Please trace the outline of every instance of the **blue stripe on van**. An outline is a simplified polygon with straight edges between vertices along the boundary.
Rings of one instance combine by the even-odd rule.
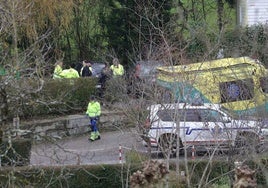
[[[213,129],[205,128],[196,128],[184,127],[180,127],[180,129],[186,129],[185,133],[187,134],[185,135],[191,135],[193,131],[213,131]],[[245,128],[223,128],[222,127],[221,132],[223,131],[234,130],[248,130],[252,129],[251,127],[247,127]],[[149,129],[155,130],[159,130],[166,129],[174,130],[177,128],[173,127],[153,127]]]

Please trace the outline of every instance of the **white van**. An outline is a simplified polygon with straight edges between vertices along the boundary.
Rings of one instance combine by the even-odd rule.
[[[148,128],[144,138],[144,145],[154,147],[163,152],[171,155],[176,154],[177,143],[180,143],[179,149],[188,148],[192,148],[193,145],[196,151],[207,151],[212,149],[227,150],[231,148],[239,148],[247,146],[251,146],[256,149],[262,145],[265,139],[268,139],[268,125],[263,121],[244,119],[237,119],[219,106],[221,105],[207,103],[199,105],[194,105],[183,103],[178,103],[176,104],[159,104],[153,105],[148,108],[149,112],[147,123]],[[179,142],[177,142],[177,138],[179,138]]]

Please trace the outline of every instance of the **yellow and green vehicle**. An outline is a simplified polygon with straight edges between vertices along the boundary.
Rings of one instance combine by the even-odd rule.
[[[182,102],[193,103],[201,100],[204,103],[216,103],[238,114],[257,115],[264,115],[268,113],[268,99],[267,101],[268,93],[268,70],[258,61],[248,57],[241,57],[237,58],[226,58],[203,62],[174,66],[164,66],[158,67],[157,83],[161,86],[168,89],[178,101]]]

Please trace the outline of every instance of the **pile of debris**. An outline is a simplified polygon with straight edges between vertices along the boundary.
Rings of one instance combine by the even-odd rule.
[[[235,168],[235,181],[233,185],[233,188],[257,188],[257,182],[255,176],[256,171],[251,169],[246,165],[240,165]]]
[[[150,160],[143,163],[143,168],[141,171],[139,170],[133,173],[133,174],[130,178],[130,187],[132,188],[151,187],[155,187],[156,185],[160,185],[163,183],[165,175],[169,173],[165,164],[161,162],[154,160]]]

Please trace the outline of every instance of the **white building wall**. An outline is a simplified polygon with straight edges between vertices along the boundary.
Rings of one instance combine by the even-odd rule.
[[[247,13],[247,0],[238,0],[237,3],[237,21],[238,25],[244,26],[247,25],[247,18],[248,20]]]
[[[251,26],[257,24],[268,24],[268,0],[238,0],[237,9],[237,16],[238,24],[242,26]]]

